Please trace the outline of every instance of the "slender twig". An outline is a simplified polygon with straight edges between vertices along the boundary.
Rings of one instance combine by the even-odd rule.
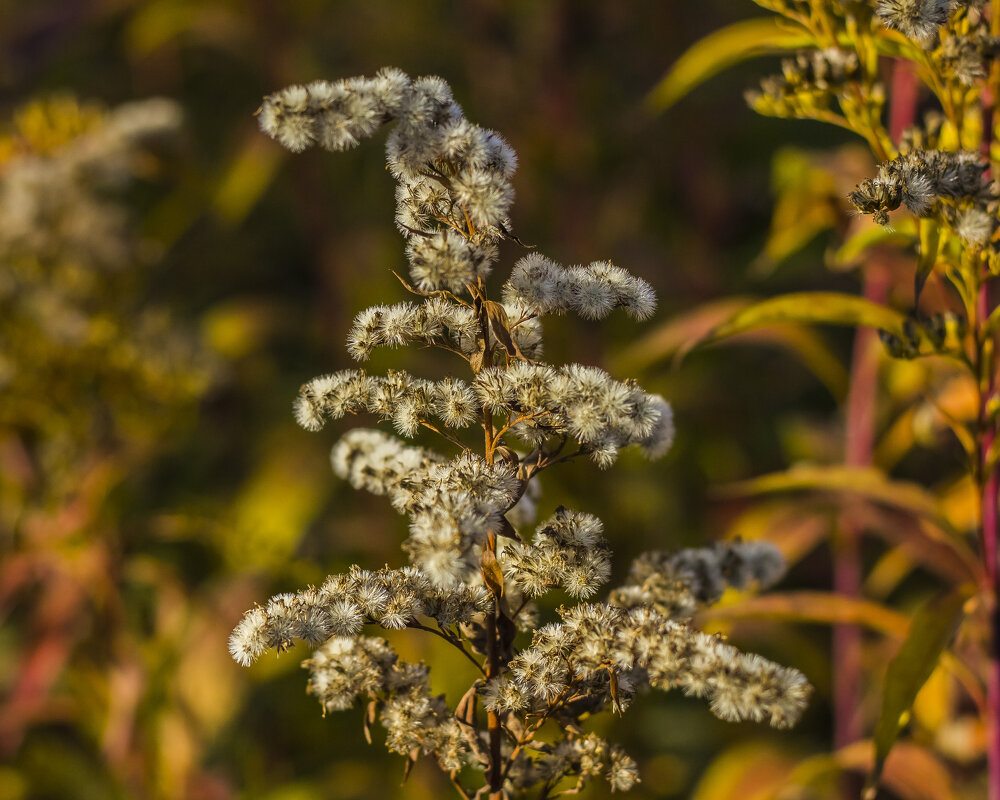
[[[421,419],[420,425],[440,435],[448,441],[464,451],[469,449],[464,443],[446,429],[442,430],[433,424]]]
[[[461,784],[454,773],[448,771],[448,776],[452,784],[459,793],[463,800],[472,800],[472,796],[468,792]]]
[[[453,637],[440,630],[429,627],[414,621],[408,624],[408,627],[428,632],[441,638],[451,644],[457,649],[476,667],[479,672],[485,676],[486,672],[481,664],[466,650],[462,644]]]
[[[519,416],[506,424],[496,432],[493,439],[492,446],[495,448],[504,434],[510,431],[513,427],[522,422],[538,418],[552,413],[550,409]]]

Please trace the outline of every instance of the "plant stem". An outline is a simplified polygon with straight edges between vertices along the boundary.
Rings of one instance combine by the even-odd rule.
[[[847,401],[845,432],[845,464],[850,467],[871,466],[875,428],[875,411],[877,395],[879,344],[876,332],[870,328],[862,328],[857,331],[853,347],[850,386]],[[861,633],[856,625],[837,625],[833,630],[834,696],[834,744],[839,749],[857,741],[862,736],[861,719],[858,713],[861,691]],[[838,596],[857,597],[861,595],[861,567],[859,553],[860,527],[847,515],[842,514],[835,546],[833,572],[833,589]],[[887,278],[880,264],[872,262],[866,266],[863,293],[865,298],[876,303],[884,303],[887,292]]]
[[[425,631],[437,636],[450,644],[460,651],[477,669],[480,673],[485,675],[483,668],[479,663],[464,647],[461,642],[456,640],[442,631],[435,629],[413,621],[408,624],[408,627]]]
[[[856,333],[852,353],[850,385],[847,401],[845,429],[845,464],[850,467],[866,467],[872,464],[877,396],[879,345],[876,330],[861,327]],[[860,709],[862,668],[862,644],[860,631],[857,626],[837,625],[833,632],[833,662],[835,666],[833,692],[834,744],[839,750],[862,737]],[[833,588],[836,594],[849,597],[859,597],[862,592],[859,540],[862,532],[858,524],[847,515],[841,515],[838,535],[834,543]],[[894,69],[889,111],[890,136],[893,143],[898,142],[904,128],[913,123],[917,94],[916,74],[898,59]],[[884,305],[888,291],[888,274],[876,255],[865,266],[863,281],[863,296],[870,301]],[[845,796],[854,793],[845,787]]]
[[[502,800],[502,789],[504,778],[502,760],[502,729],[500,715],[495,711],[489,710],[487,719],[490,750],[490,763],[487,777],[490,800]],[[486,614],[486,635],[487,657],[486,682],[499,676],[500,670],[500,658],[497,619],[500,612],[500,597],[494,596],[494,609]],[[496,556],[496,536],[491,532],[488,536],[487,547]]]
[[[995,422],[989,417],[989,404],[995,388],[995,373],[991,350],[982,336],[981,329],[991,312],[988,294],[988,284],[985,280],[979,288],[976,319],[977,331],[977,346],[980,356],[979,384],[980,396],[978,433],[980,438],[979,484],[981,500],[981,542],[984,560],[986,587],[985,595],[989,618],[989,633],[986,686],[987,690],[987,712],[985,723],[987,738],[987,759],[990,800],[1000,800],[1000,612],[998,574],[998,477],[996,468],[988,463],[989,454],[996,436]]]

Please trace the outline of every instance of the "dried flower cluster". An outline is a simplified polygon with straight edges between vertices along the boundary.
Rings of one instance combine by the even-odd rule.
[[[331,576],[321,587],[282,595],[248,611],[230,638],[231,654],[247,665],[268,649],[286,650],[297,638],[319,647],[308,661],[309,689],[327,711],[367,702],[366,727],[377,718],[385,725],[389,749],[408,757],[433,756],[465,798],[472,769],[485,774],[484,791],[497,798],[531,789],[543,799],[602,775],[614,790],[627,790],[639,780],[635,764],[622,750],[580,727],[585,717],[603,709],[623,710],[640,688],[678,689],[708,699],[714,712],[725,719],[751,719],[786,727],[798,719],[810,691],[803,676],[692,629],[684,621],[696,606],[715,603],[726,586],[769,585],[781,575],[783,562],[773,547],[739,543],[674,555],[647,554],[636,562],[627,582],[606,600],[560,609],[561,621],[539,626],[533,599],[558,588],[574,599],[592,599],[611,575],[611,553],[598,518],[560,507],[528,540],[520,534],[534,516],[538,475],[557,463],[584,456],[607,468],[625,446],[637,445],[652,458],[666,453],[674,436],[671,409],[664,399],[592,366],[542,364],[541,316],[569,312],[595,320],[620,307],[639,320],[652,314],[656,301],[648,283],[605,261],[565,268],[534,252],[517,261],[502,289],[502,302],[490,299],[486,282],[502,241],[513,240],[508,215],[515,155],[498,135],[467,122],[440,78],[411,79],[387,69],[375,77],[289,88],[265,99],[260,115],[262,129],[295,151],[315,144],[333,151],[351,147],[385,123],[394,123],[387,146],[389,172],[398,180],[396,222],[406,241],[411,283],[401,283],[422,301],[377,306],[359,313],[348,336],[348,354],[365,361],[376,347],[421,346],[448,351],[469,364],[470,376],[428,380],[398,370],[378,377],[353,368],[316,378],[303,386],[294,408],[297,421],[311,431],[348,414],[368,414],[391,423],[400,436],[437,435],[454,453],[448,456],[377,430],[354,429],[331,450],[333,470],[356,487],[384,496],[411,521],[404,547],[412,566]],[[474,668],[477,679],[457,705],[429,692],[427,666],[402,662],[384,640],[360,635],[365,625],[423,630],[449,641]],[[474,427],[481,450],[462,438]]]
[[[964,246],[979,249],[993,271],[1000,269],[1000,255],[991,244],[997,228],[1000,191],[986,176],[989,161],[964,142],[970,137],[946,122],[949,116],[964,113],[969,120],[977,118],[969,105],[964,112],[952,103],[974,102],[1000,52],[1000,38],[992,32],[990,19],[979,0],[879,0],[874,4],[837,2],[823,4],[818,19],[823,20],[815,32],[818,45],[782,62],[782,74],[765,78],[760,91],[747,92],[748,103],[758,112],[767,115],[824,121],[860,133],[882,158],[875,176],[860,183],[848,198],[853,207],[882,225],[889,225],[889,213],[903,207],[922,219],[931,219],[946,226]],[[883,124],[886,90],[882,84],[878,58],[886,27],[914,42],[900,52],[923,66],[919,67],[944,106],[928,112],[922,123],[905,129],[898,143],[891,141]],[[796,4],[775,0],[767,5],[813,33]],[[830,31],[854,31],[859,43],[840,42]],[[968,100],[953,100],[967,93]]]
[[[758,113],[771,116],[787,116],[820,111],[828,108],[850,82],[859,78],[859,61],[855,53],[835,47],[822,50],[801,51],[792,58],[782,60],[782,74],[766,77],[761,83],[761,91],[751,91],[746,94],[747,103]]]
[[[785,562],[777,548],[766,542],[737,542],[718,542],[712,548],[692,549],[673,554],[658,552],[647,552],[634,561],[624,585],[611,594],[611,602],[624,607],[651,606],[665,616],[674,619],[690,618],[698,609],[715,604],[727,588],[743,589],[756,582],[761,589],[769,588],[784,576]]]
[[[940,200],[968,201],[963,213],[963,219],[970,214],[985,218],[981,224],[964,222],[963,232],[975,243],[983,244],[993,232],[987,220],[987,205],[995,200],[994,187],[983,178],[988,164],[976,153],[933,150],[917,150],[902,154],[880,165],[878,175],[863,182],[850,194],[849,200],[860,212],[872,214],[875,221],[884,224],[888,224],[888,213],[904,205],[918,217],[927,217],[936,211]]]
[[[926,47],[932,47],[937,41],[939,28],[946,23],[953,9],[961,4],[961,0],[877,0],[876,13],[887,27],[897,30]]]

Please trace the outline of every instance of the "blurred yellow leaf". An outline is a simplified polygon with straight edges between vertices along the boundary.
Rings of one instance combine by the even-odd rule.
[[[967,474],[957,479],[941,491],[941,507],[944,515],[951,526],[958,530],[975,530],[979,527],[980,503],[980,497],[979,492],[971,476]]]
[[[826,257],[827,266],[836,270],[844,270],[852,268],[862,263],[869,250],[878,245],[892,245],[899,246],[910,245],[915,241],[916,235],[915,225],[912,219],[904,218],[894,222],[892,228],[886,227],[867,221],[858,224],[857,228],[838,249],[829,251]]]
[[[852,505],[843,511],[856,526],[899,546],[911,561],[939,575],[951,583],[961,583],[979,577],[982,569],[976,554],[971,550],[963,537],[956,535],[954,529],[923,517],[899,514],[899,510],[870,503]]]
[[[284,150],[273,146],[254,129],[240,147],[236,148],[236,154],[227,167],[219,182],[212,202],[213,210],[222,220],[231,225],[239,224],[245,218],[270,184],[284,156]]]
[[[923,287],[937,260],[942,241],[941,227],[935,220],[927,218],[921,218],[918,222],[919,243],[917,268],[915,273],[914,294],[914,305],[918,302]]]
[[[614,361],[616,370],[634,372],[654,363],[668,359],[684,349],[690,342],[701,340],[712,330],[740,310],[754,303],[753,298],[729,297],[701,305],[690,311],[678,313],[618,355]]]
[[[246,356],[261,348],[267,335],[280,323],[281,314],[277,309],[258,299],[241,299],[216,306],[203,318],[202,327],[205,340],[215,351],[229,358],[238,358]]]
[[[245,23],[241,18],[238,6],[228,8],[219,3],[206,3],[199,0],[151,0],[140,5],[129,21],[125,34],[125,39],[128,49],[135,55],[146,56],[186,35],[195,34],[199,40],[223,44],[232,43],[245,36]]]
[[[712,762],[704,773],[691,796],[691,800],[765,800],[772,797],[784,784],[795,763],[777,747],[756,743],[737,745],[725,751]]]
[[[625,372],[635,372],[656,363],[680,359],[695,345],[706,338],[710,333],[753,303],[749,298],[728,298],[701,306],[693,311],[679,315],[659,326],[621,354],[615,361],[615,368]],[[792,324],[776,324],[763,328],[744,331],[737,340],[744,343],[771,345],[790,351],[823,383],[834,397],[841,398],[846,391],[847,379],[846,371],[825,340],[820,334],[805,326]]]
[[[945,525],[946,521],[939,503],[933,495],[918,484],[906,481],[892,480],[879,469],[871,467],[850,467],[842,465],[821,465],[799,464],[787,470],[724,486],[720,490],[723,494],[732,496],[769,494],[774,492],[807,491],[855,494],[866,499],[919,516],[927,518]]]
[[[875,753],[873,766],[866,783],[865,796],[867,800],[874,800],[886,760],[905,723],[918,692],[934,670],[942,654],[953,638],[963,617],[963,607],[968,596],[967,590],[960,589],[929,601],[917,611],[912,620],[906,638],[897,654],[889,664],[883,688],[882,709],[874,735]]]
[[[819,233],[836,225],[839,216],[838,203],[839,199],[837,183],[829,171],[818,167],[814,155],[798,148],[786,147],[778,151],[772,162],[772,186],[776,196],[769,233],[762,252],[753,265],[757,274],[764,274],[809,243]]]
[[[764,54],[794,50],[814,44],[812,37],[804,30],[773,17],[765,17],[738,22],[714,32],[699,41],[682,55],[647,97],[647,105],[657,110],[667,109],[703,82],[725,69],[742,61]]]
[[[905,616],[875,602],[827,592],[796,591],[741,598],[738,604],[725,607],[718,606],[699,612],[699,622],[712,622],[720,620],[757,619],[775,619],[797,622],[828,624],[857,624],[896,637],[904,636],[908,628],[908,621]]]
[[[889,331],[897,335],[902,335],[905,316],[899,312],[857,296],[831,292],[806,292],[788,294],[764,300],[737,312],[731,317],[708,332],[702,343],[716,341],[752,329],[782,323],[792,322],[856,327],[866,326]]]
[[[287,561],[321,507],[329,485],[326,459],[317,459],[314,451],[289,442],[285,435],[278,435],[266,446],[255,471],[236,500],[233,511],[233,522],[226,534],[224,548],[230,563],[244,567],[262,566]]]
[[[829,533],[829,518],[825,515],[806,514],[799,505],[786,502],[758,503],[740,515],[725,533],[728,539],[741,539],[747,541],[766,540],[778,548],[789,565],[795,564],[814,549]]]
[[[879,557],[865,579],[863,593],[867,596],[883,599],[889,596],[911,572],[915,566],[914,561],[904,547],[898,546],[889,549]]]
[[[893,751],[885,767],[882,784],[902,800],[955,800],[947,767],[929,750],[909,742],[901,742]],[[861,740],[842,748],[831,755],[823,754],[803,760],[792,773],[782,794],[775,795],[775,799],[797,795],[789,794],[796,788],[812,788],[819,779],[841,771],[865,771],[870,768],[872,761],[872,744],[870,740]]]
[[[949,719],[951,714],[952,680],[948,670],[943,664],[939,664],[918,693],[913,705],[913,716],[923,728],[934,732]]]

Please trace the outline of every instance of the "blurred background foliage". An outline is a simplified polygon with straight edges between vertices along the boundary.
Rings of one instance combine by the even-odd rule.
[[[252,114],[263,95],[291,83],[371,73],[385,65],[446,78],[470,119],[501,132],[520,154],[513,219],[516,234],[563,264],[609,258],[651,281],[661,298],[657,318],[640,329],[621,318],[598,324],[565,319],[546,333],[551,360],[599,364],[667,396],[676,408],[678,443],[662,464],[628,458],[606,474],[581,463],[543,481],[542,516],[561,503],[602,516],[621,576],[642,549],[675,549],[733,535],[772,538],[794,563],[786,588],[830,588],[829,535],[837,502],[822,494],[803,504],[719,490],[799,461],[839,464],[851,332],[785,326],[750,333],[671,365],[677,351],[745,299],[805,289],[857,291],[852,271],[825,269],[825,253],[846,226],[842,198],[872,161],[844,132],[757,117],[744,106],[742,91],[777,63],[767,59],[716,78],[663,115],[652,114],[643,100],[670,64],[696,39],[755,10],[732,0],[675,3],[317,0],[6,0],[0,13],[0,185],[27,165],[74,157],[112,123],[121,104],[158,96],[178,103],[184,119],[167,141],[120,148],[122,178],[111,187],[89,183],[59,210],[69,227],[116,246],[112,260],[96,257],[44,214],[28,244],[0,229],[0,532],[0,796],[14,798],[437,798],[451,791],[434,769],[417,766],[402,789],[402,762],[363,741],[360,708],[324,719],[305,691],[299,651],[242,671],[225,652],[228,632],[254,599],[314,582],[353,563],[399,565],[403,520],[380,498],[354,492],[331,475],[326,454],[338,431],[309,434],[293,425],[289,408],[300,382],[348,364],[343,341],[351,317],[364,306],[404,298],[389,270],[403,265],[403,245],[392,224],[392,183],[372,153],[288,155],[258,132]],[[864,768],[866,752],[831,752],[829,628],[763,609],[709,621],[733,640],[803,670],[819,689],[805,721],[791,734],[719,722],[698,703],[674,696],[645,698],[623,719],[596,719],[638,759],[643,780],[635,797],[828,797],[839,769]],[[897,548],[866,554],[875,595],[909,611],[936,579]],[[904,798],[952,796],[935,763],[917,743],[899,747],[895,788]],[[902,427],[881,445],[921,480],[940,468],[912,436],[942,437],[941,419],[924,411],[921,426]],[[943,677],[922,693],[917,714],[929,736],[951,719],[953,685]],[[877,717],[879,672],[901,637],[899,625],[868,651],[865,719]],[[889,385],[900,409],[925,386],[924,364],[900,364]],[[434,642],[401,635],[394,644],[407,659],[454,660]],[[468,682],[462,663],[431,673],[444,693]],[[977,732],[950,731],[956,753],[975,759]],[[93,204],[114,214],[114,227],[98,228],[87,221]],[[966,486],[954,486],[951,509],[967,516]],[[407,368],[432,376],[445,368],[426,357]],[[377,356],[371,370],[402,365],[393,353]],[[502,257],[509,266],[522,252],[509,242]]]

